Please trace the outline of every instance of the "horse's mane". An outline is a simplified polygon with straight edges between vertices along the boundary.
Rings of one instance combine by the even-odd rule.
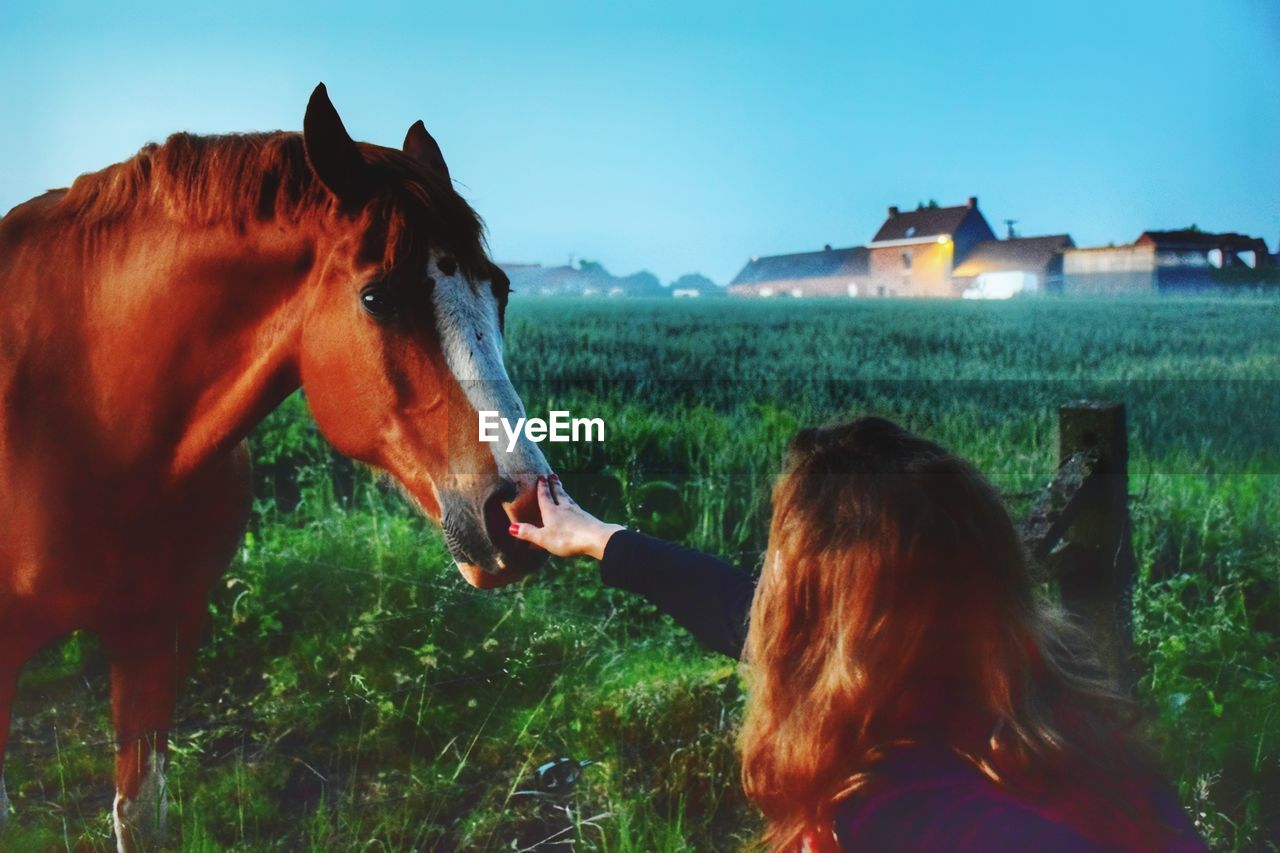
[[[280,131],[206,136],[182,132],[171,135],[163,144],[149,143],[130,159],[76,179],[59,203],[84,225],[104,224],[125,218],[142,206],[154,205],[176,219],[197,223],[271,221],[295,222],[310,214],[328,214],[335,208],[335,199],[316,177],[308,164],[301,133]],[[468,271],[483,271],[483,224],[470,205],[455,192],[447,177],[425,168],[400,151],[364,143],[358,145],[376,180],[392,189],[400,204],[384,205],[380,217],[393,251],[402,251],[424,239],[452,250]]]
[[[315,178],[307,164],[301,134],[280,132],[204,136],[185,133],[173,133],[163,144],[150,143],[128,160],[78,177],[61,201],[84,224],[95,224],[124,217],[143,205],[155,204],[177,219],[204,223],[234,218],[267,219],[280,217],[291,220],[304,213],[331,205],[327,191]]]

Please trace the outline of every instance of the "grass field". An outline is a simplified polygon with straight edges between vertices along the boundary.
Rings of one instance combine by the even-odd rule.
[[[1278,849],[1280,828],[1280,302],[1250,300],[962,303],[775,301],[702,303],[517,300],[508,316],[508,367],[531,415],[555,408],[606,420],[604,444],[543,446],[573,495],[598,514],[755,566],[767,527],[768,493],[787,439],[799,425],[870,413],[893,417],[973,459],[1008,495],[1017,514],[1056,465],[1056,406],[1079,397],[1119,399],[1129,406],[1135,547],[1141,568],[1134,613],[1143,702],[1183,802],[1217,850]],[[733,740],[743,697],[734,662],[708,654],[639,600],[601,587],[591,566],[555,561],[536,578],[495,593],[477,593],[460,580],[432,527],[411,516],[393,489],[329,452],[295,396],[253,435],[259,495],[252,527],[213,603],[214,631],[178,711],[170,783],[174,839],[186,850],[469,849],[734,850],[758,828],[738,786]],[[93,637],[77,635],[27,667],[6,768],[17,816],[4,843],[15,849],[108,849],[110,758],[104,666]],[[560,795],[538,789],[533,768],[558,755],[591,760],[575,789]]]

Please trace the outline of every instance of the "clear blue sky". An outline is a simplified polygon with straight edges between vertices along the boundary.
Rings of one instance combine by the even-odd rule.
[[[1280,5],[1272,0],[1185,2],[798,3],[541,1],[534,3],[279,4],[214,3],[155,5],[13,1],[0,9],[0,210],[133,153],[142,144],[178,129],[209,132],[300,127],[306,98],[323,79],[354,136],[397,145],[411,121],[422,117],[439,141],[462,190],[486,219],[498,260],[561,263],[571,256],[598,260],[617,273],[648,267],[664,279],[699,270],[724,283],[751,256],[867,242],[890,204],[957,203],[974,194],[991,223],[1015,217],[1023,234],[1070,232],[1080,245],[1132,240],[1142,229],[1190,225],[1262,235],[1273,248],[1280,233]]]

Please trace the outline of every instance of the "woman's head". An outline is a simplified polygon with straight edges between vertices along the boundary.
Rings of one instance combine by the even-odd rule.
[[[775,486],[768,552],[753,607],[745,657],[750,671],[750,696],[742,740],[744,785],[770,821],[770,841],[790,845],[804,828],[824,825],[833,802],[865,782],[879,757],[896,743],[934,741],[958,751],[994,778],[1033,784],[1035,768],[1072,760],[1068,746],[1081,740],[1061,719],[1059,699],[1069,693],[1101,702],[1113,697],[1094,672],[1074,676],[1056,662],[1067,655],[1059,643],[1064,634],[1038,603],[1018,536],[998,493],[971,464],[884,419],[866,417],[844,425],[805,429],[792,442],[785,470]]]

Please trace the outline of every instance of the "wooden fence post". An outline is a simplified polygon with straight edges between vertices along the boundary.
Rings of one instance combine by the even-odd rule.
[[[1093,461],[1093,472],[1082,485],[1079,506],[1052,557],[1053,574],[1057,577],[1063,605],[1093,639],[1103,664],[1116,676],[1121,687],[1132,690],[1134,681],[1131,614],[1133,585],[1136,575],[1136,560],[1132,545],[1129,509],[1128,450],[1125,410],[1123,404],[1111,402],[1074,401],[1059,408],[1059,455],[1062,463],[1086,457]]]

